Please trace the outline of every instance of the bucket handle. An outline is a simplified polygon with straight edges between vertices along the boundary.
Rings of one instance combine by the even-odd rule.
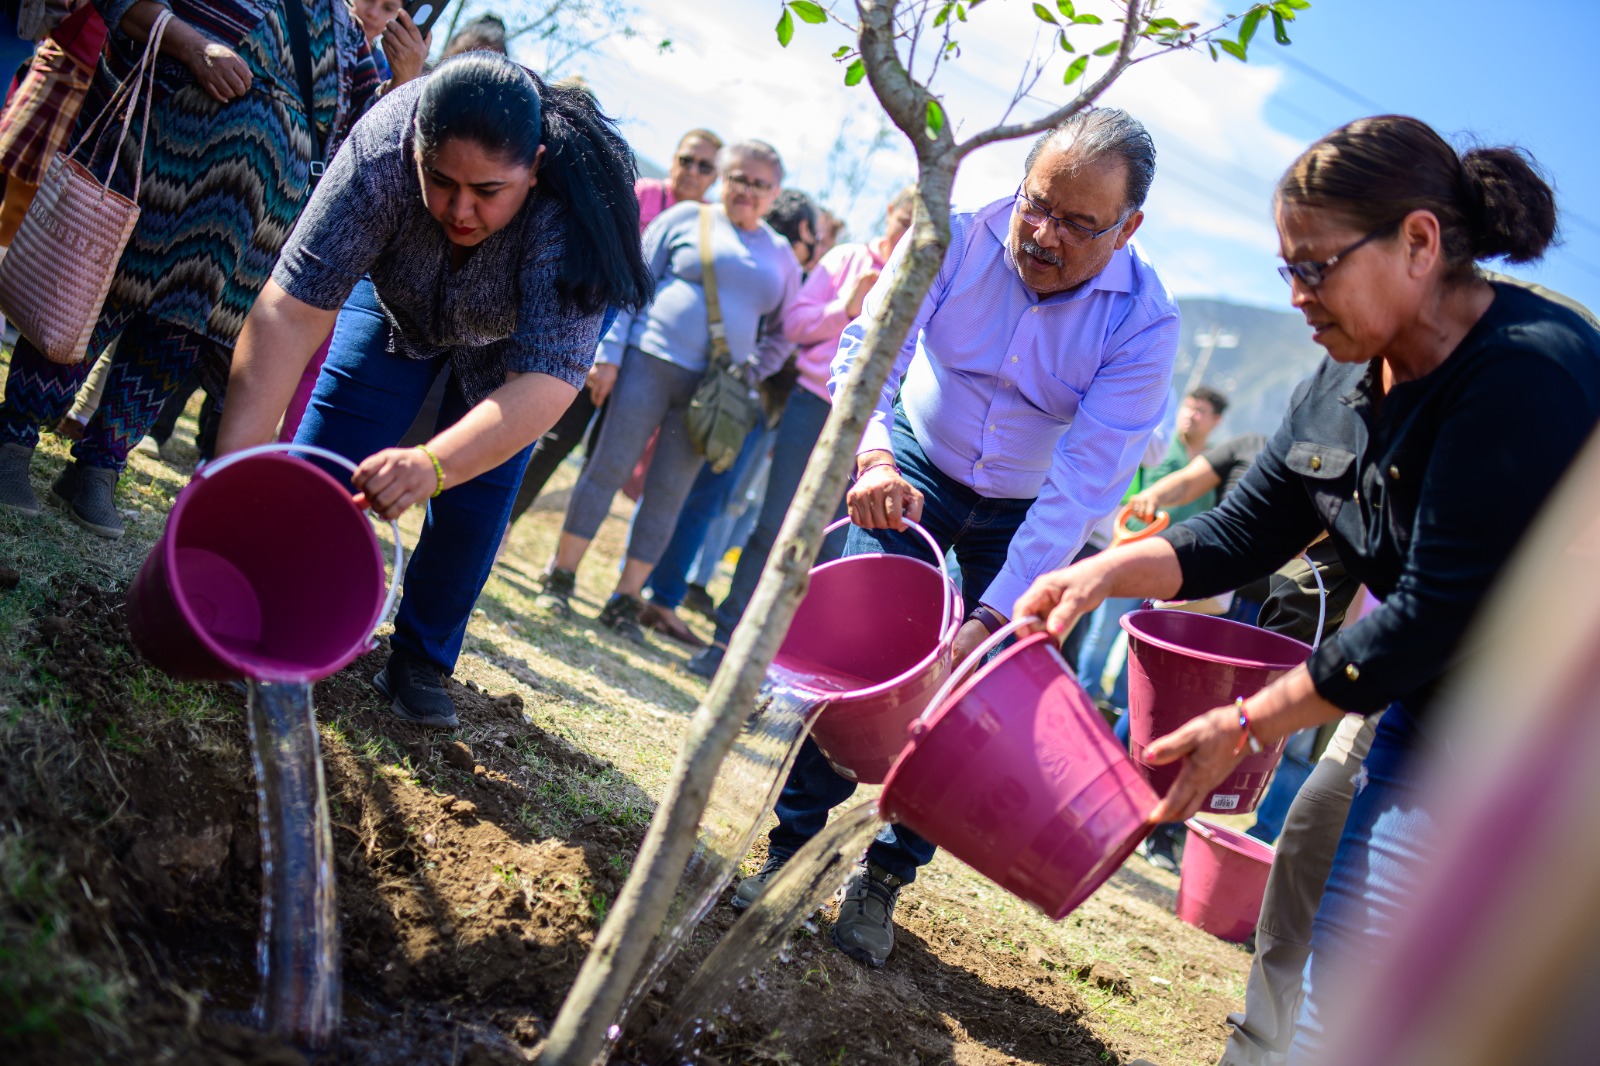
[[[1114,530],[1111,547],[1144,539],[1165,529],[1170,523],[1170,514],[1163,510],[1157,511],[1153,520],[1139,530],[1130,530],[1125,523],[1132,514],[1132,504],[1127,504],[1118,510],[1114,519]]]
[[[318,446],[284,442],[258,445],[229,454],[204,465],[195,472],[195,477],[209,477],[226,467],[246,458],[262,454],[284,452],[305,454],[332,462],[354,473],[358,470],[357,465],[341,454]],[[387,596],[374,628],[374,632],[391,618],[399,593],[404,560],[401,531],[397,520],[390,520],[393,537],[393,576],[390,581]]]
[[[909,519],[905,519],[906,525],[925,540],[933,552],[939,570],[944,581],[944,594],[943,612],[939,631],[942,639],[948,638],[952,625],[953,604],[958,595],[945,562],[945,553],[927,530],[919,524]],[[847,517],[837,520],[826,527],[821,534],[824,538],[838,529],[850,523],[851,519]]]
[[[1312,644],[1313,652],[1319,647],[1323,636],[1326,618],[1328,594],[1319,570],[1307,551],[1299,557],[1306,561],[1318,588],[1319,596],[1319,609],[1317,626]]]
[[[980,665],[991,651],[1016,632],[1029,625],[1041,623],[1039,616],[1027,615],[1006,623],[981,643],[955,668],[918,717],[907,729],[913,737],[919,736],[926,727],[927,721],[957,687],[967,679],[968,675]]]

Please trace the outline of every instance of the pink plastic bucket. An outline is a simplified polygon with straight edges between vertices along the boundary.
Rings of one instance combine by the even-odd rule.
[[[914,739],[895,764],[878,804],[881,815],[928,838],[1012,893],[1040,907],[1051,918],[1060,919],[1087,899],[1130,855],[1150,829],[1147,817],[1159,801],[1046,634],[1036,634],[1017,643],[937,702],[912,729]],[[958,677],[1013,631],[1021,622],[1006,626],[965,660]]]
[[[1176,908],[1178,918],[1227,941],[1244,942],[1257,926],[1270,867],[1275,853],[1273,847],[1243,833],[1197,819],[1191,819],[1185,824],[1189,830],[1185,843]]]
[[[1144,764],[1143,752],[1150,743],[1206,711],[1249,697],[1309,657],[1310,647],[1294,639],[1225,619],[1175,610],[1140,610],[1125,615],[1120,622],[1128,634],[1130,750],[1153,789],[1165,795],[1180,771],[1182,761],[1157,767]],[[1202,811],[1235,814],[1254,811],[1282,754],[1285,740],[1280,740],[1260,753],[1248,755],[1201,807]]]
[[[949,673],[954,636],[962,613],[960,597],[944,571],[942,550],[920,525],[906,524],[927,540],[941,564],[938,568],[908,556],[875,553],[847,556],[812,569],[808,589],[772,664],[788,683],[827,695],[827,700],[811,730],[811,737],[838,772],[861,783],[882,783],[906,742],[906,728],[925,708]],[[828,527],[827,533],[844,524],[843,520]]]
[[[384,559],[368,518],[353,502],[350,490],[319,467],[283,452],[307,452],[351,466],[336,454],[298,445],[270,445],[229,456],[205,468],[180,492],[162,536],[142,566],[128,593],[127,614],[133,641],[147,660],[173,677],[197,680],[315,680],[333,674],[371,647],[371,635],[393,602],[393,591],[385,598]],[[401,573],[399,531],[395,526],[395,573]]]

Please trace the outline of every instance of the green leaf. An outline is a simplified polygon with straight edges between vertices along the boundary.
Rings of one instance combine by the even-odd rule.
[[[788,7],[807,24],[824,24],[827,20],[827,13],[820,5],[810,0],[790,0]]]
[[[1071,20],[1075,18],[1076,13],[1072,0],[1057,0],[1057,7],[1060,12],[1066,19]]]
[[[927,104],[926,113],[926,124],[929,135],[936,138],[945,127],[945,116],[941,105],[935,100],[930,99]]]
[[[776,35],[781,47],[787,47],[793,39],[794,31],[794,24],[788,8],[784,8],[776,27]]]
[[[842,58],[849,54],[852,50],[849,45],[842,45],[831,54],[833,59],[837,60]]]
[[[1073,20],[1074,23],[1080,25],[1099,25],[1103,24],[1103,20],[1099,16],[1092,14],[1079,14]]]
[[[1270,6],[1274,13],[1289,21],[1293,21],[1296,17],[1296,12],[1294,8],[1284,0],[1275,0]]]
[[[1210,54],[1210,58],[1215,62],[1219,60],[1219,56],[1216,46],[1212,43],[1208,41],[1207,44]]]
[[[1089,56],[1081,56],[1070,64],[1065,73],[1063,84],[1070,85],[1083,75],[1088,63]]]
[[[1247,61],[1246,48],[1242,45],[1235,41],[1225,40],[1217,42],[1223,51],[1234,57],[1242,62]]]
[[[1062,50],[1069,53],[1075,52],[1074,48],[1068,39],[1064,31],[1061,31],[1058,35],[1058,43]]]
[[[1283,45],[1290,45],[1291,41],[1288,35],[1285,21],[1283,17],[1275,11],[1273,12],[1274,36],[1278,44]]]
[[[1244,17],[1240,28],[1238,41],[1240,45],[1247,48],[1255,33],[1262,17],[1263,9],[1258,6],[1252,8]]]
[[[1094,50],[1093,55],[1098,56],[1107,56],[1116,52],[1120,47],[1120,41],[1112,41]]]
[[[1057,21],[1052,13],[1040,3],[1036,2],[1032,4],[1032,8],[1037,17],[1043,21],[1052,25],[1057,25]]]
[[[1312,6],[1309,0],[1284,0],[1290,7],[1296,10],[1307,10]]]
[[[845,85],[854,86],[858,84],[865,78],[866,70],[863,59],[857,57],[847,68],[845,76]]]
[[[959,21],[965,23],[967,20],[967,13],[965,5],[958,3],[956,5],[956,13]]]
[[[932,25],[936,28],[942,25],[947,21],[953,7],[953,3],[945,3],[936,15]]]

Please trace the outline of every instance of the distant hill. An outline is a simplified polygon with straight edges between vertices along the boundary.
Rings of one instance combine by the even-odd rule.
[[[1272,433],[1281,421],[1294,387],[1313,371],[1325,354],[1311,339],[1310,330],[1299,313],[1270,310],[1211,299],[1180,299],[1181,336],[1173,383],[1174,391],[1187,389],[1196,362],[1206,345],[1196,339],[1212,333],[1238,338],[1234,347],[1216,346],[1200,380],[1230,396],[1231,403],[1218,433],[1223,438],[1247,432]]]

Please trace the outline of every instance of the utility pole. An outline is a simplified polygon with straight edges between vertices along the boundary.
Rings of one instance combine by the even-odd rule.
[[[1205,372],[1216,349],[1231,349],[1237,347],[1240,339],[1237,333],[1225,330],[1213,323],[1206,331],[1195,333],[1193,340],[1198,350],[1182,395],[1187,395],[1201,384]]]

